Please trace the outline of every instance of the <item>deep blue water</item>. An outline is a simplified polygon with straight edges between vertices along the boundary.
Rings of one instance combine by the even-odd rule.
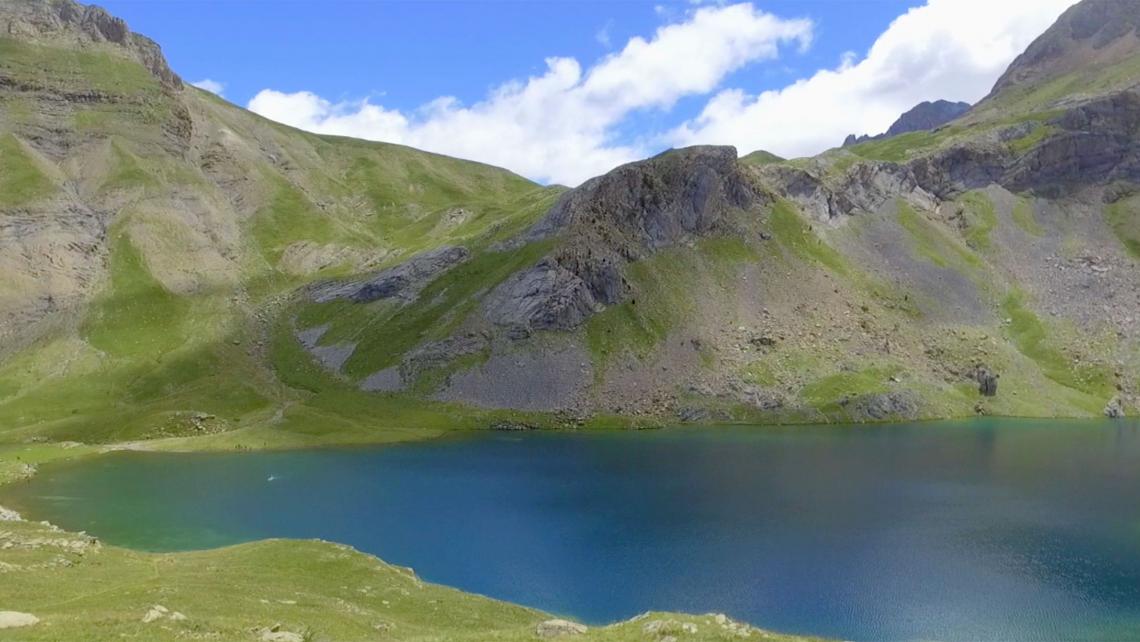
[[[1134,423],[983,420],[907,426],[685,429],[632,433],[487,433],[433,442],[381,448],[266,453],[184,454],[117,453],[76,464],[46,468],[30,482],[6,491],[3,500],[70,529],[84,529],[111,543],[153,550],[199,548],[269,537],[320,538],[343,542],[415,570],[425,579],[601,624],[652,609],[726,613],[770,629],[858,640],[1140,640],[1140,428]]]

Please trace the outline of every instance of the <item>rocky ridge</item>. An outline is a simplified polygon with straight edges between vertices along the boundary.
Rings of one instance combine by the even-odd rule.
[[[929,130],[933,130],[960,116],[970,109],[970,104],[965,102],[952,102],[944,100],[922,102],[901,115],[884,133],[875,136],[850,134],[843,142],[843,147],[874,140],[878,140],[910,132]]]

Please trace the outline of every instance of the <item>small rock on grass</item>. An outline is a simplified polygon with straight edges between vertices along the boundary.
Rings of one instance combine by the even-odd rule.
[[[161,605],[153,605],[142,618],[142,623],[150,623],[162,618],[168,614],[168,609]]]
[[[588,632],[588,627],[582,624],[561,619],[551,619],[538,624],[536,628],[536,634],[543,638],[558,637],[566,635],[579,635]]]
[[[280,624],[276,624],[272,626],[260,629],[260,640],[263,642],[303,642],[304,638],[303,634],[282,630]]]
[[[32,614],[14,611],[0,611],[0,629],[18,628],[36,625],[40,619]]]

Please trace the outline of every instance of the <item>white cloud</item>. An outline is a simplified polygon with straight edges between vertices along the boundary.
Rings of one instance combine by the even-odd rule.
[[[574,58],[548,58],[544,74],[500,85],[483,101],[466,107],[452,97],[442,97],[408,114],[363,100],[335,103],[309,92],[284,93],[270,89],[262,90],[248,103],[251,110],[267,117],[311,131],[387,141],[503,166],[538,180],[573,184],[648,153],[645,145],[614,143],[612,130],[634,111],[645,109],[669,110],[679,98],[713,92],[726,75],[752,62],[775,58],[781,44],[798,43],[801,49],[810,44],[812,23],[804,19],[779,19],[748,4],[696,9],[682,22],[659,27],[652,39],[631,38],[622,50],[607,56],[585,71]]]
[[[975,102],[984,96],[1007,66],[1033,39],[1051,25],[1072,0],[929,0],[926,5],[912,9],[892,22],[861,61],[846,54],[837,68],[818,72],[787,87],[753,96],[739,89],[724,89],[710,99],[700,115],[665,137],[673,145],[716,143],[736,145],[742,154],[762,148],[784,156],[807,156],[839,144],[847,134],[882,133],[899,114],[921,101],[941,98]]]
[[[225,87],[225,83],[224,83],[207,78],[189,84],[199,88],[221,96],[223,94]]]
[[[612,38],[610,32],[613,26],[613,20],[609,19],[595,34],[595,39],[597,43],[607,50],[612,48]]]

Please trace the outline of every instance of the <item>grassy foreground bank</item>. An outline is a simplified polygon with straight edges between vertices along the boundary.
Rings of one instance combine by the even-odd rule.
[[[411,569],[396,567],[346,546],[323,541],[267,540],[218,549],[178,553],[148,553],[105,545],[87,534],[68,532],[0,510],[0,640],[258,640],[268,642],[379,640],[532,640],[547,637],[580,640],[647,641],[756,639],[784,642],[810,639],[766,632],[718,615],[651,613],[604,627],[591,627],[582,632],[570,623],[550,624],[555,615],[420,581]],[[0,485],[15,483],[35,473],[37,466],[79,457],[97,456],[103,449],[75,444],[0,445]],[[5,629],[5,623],[29,622],[33,624]]]

